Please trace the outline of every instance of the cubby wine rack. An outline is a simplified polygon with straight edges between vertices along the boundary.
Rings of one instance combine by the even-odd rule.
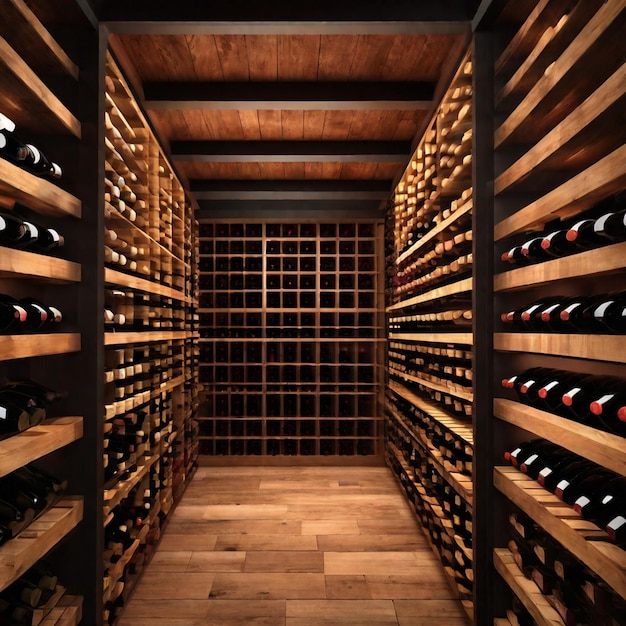
[[[200,381],[205,391],[198,416],[200,454],[204,457],[224,455],[258,457],[329,457],[381,457],[381,417],[382,297],[377,274],[381,271],[380,226],[371,222],[321,222],[279,223],[268,221],[248,223],[204,222],[200,224],[199,269]]]

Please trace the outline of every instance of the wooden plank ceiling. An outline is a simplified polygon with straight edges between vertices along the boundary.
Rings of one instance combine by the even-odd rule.
[[[416,139],[432,117],[434,107],[468,43],[472,2],[450,2],[446,12],[406,4],[402,19],[385,3],[354,2],[353,22],[332,3],[322,1],[317,13],[302,16],[293,6],[279,2],[264,7],[247,0],[236,0],[233,7],[198,7],[204,3],[128,2],[104,0],[99,12],[111,32],[110,44],[184,181],[195,196],[203,215],[236,208],[274,206],[375,211],[385,206],[394,183],[404,169]]]

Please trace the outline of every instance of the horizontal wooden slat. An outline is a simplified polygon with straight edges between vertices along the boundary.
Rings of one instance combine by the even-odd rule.
[[[396,258],[396,264],[400,264],[405,260],[413,255],[422,248],[437,235],[445,230],[473,208],[473,203],[471,199],[435,227],[431,229],[420,239],[407,250]]]
[[[0,361],[48,355],[62,354],[79,351],[81,346],[81,339],[79,334],[65,333],[50,333],[52,334],[20,335],[0,335]]]
[[[615,119],[615,129],[619,128],[621,116],[624,106],[622,101],[626,92],[626,64],[622,66],[577,108],[496,178],[494,185],[494,194],[500,194],[526,178],[540,168],[552,162],[552,167],[561,167],[580,151],[581,146],[585,146],[588,163],[597,160],[592,152],[601,148],[601,141],[615,144],[619,139],[619,135],[609,135],[604,139],[598,136],[597,128],[603,115],[613,115]]]
[[[504,421],[529,431],[540,437],[548,439],[555,443],[618,473],[626,476],[626,455],[624,455],[624,438],[594,428],[523,404],[502,398],[494,398],[494,415]]]
[[[473,402],[473,395],[471,392],[463,390],[460,385],[456,385],[453,387],[448,387],[443,384],[437,383],[418,376],[415,376],[397,371],[397,375],[408,381],[423,385],[431,389],[438,391],[460,398],[469,402]]]
[[[510,271],[499,274],[494,277],[494,291],[499,292],[511,290],[523,289],[534,285],[547,284],[555,281],[590,276],[624,270],[624,258],[626,258],[626,242],[583,252],[570,256],[559,258],[525,267],[521,267]]]
[[[389,340],[412,341],[430,343],[451,343],[465,345],[473,345],[473,333],[389,333]]]
[[[473,446],[473,435],[471,431],[471,423],[462,420],[446,411],[438,405],[418,396],[409,389],[394,381],[390,381],[389,388],[394,392],[406,400],[413,404],[444,425],[467,443]]]
[[[4,38],[0,36],[0,77],[4,84],[5,93],[0,94],[0,98],[6,115],[13,118],[18,124],[23,118],[20,110],[25,110],[29,112],[29,118],[28,127],[44,132],[50,132],[49,124],[53,124],[61,131],[69,132],[77,138],[81,137],[81,126],[79,121],[66,107],[48,88],[7,42]],[[3,106],[6,98],[8,100],[7,105]],[[6,96],[10,93],[10,99]]]
[[[408,299],[387,307],[386,311],[389,312],[401,310],[415,305],[436,300],[453,295],[464,293],[471,292],[473,287],[473,278],[466,278],[459,281],[440,287],[434,289],[420,295],[412,297]]]
[[[81,202],[76,198],[47,180],[35,176],[4,159],[0,159],[0,192],[5,195],[44,215],[81,217]]]
[[[44,279],[49,283],[81,282],[81,266],[77,263],[54,257],[30,252],[23,250],[16,250],[3,247],[0,256],[0,276],[24,279],[31,277],[39,280]]]
[[[54,69],[61,70],[73,78],[78,80],[79,71],[77,66],[70,58],[23,0],[7,0],[2,7],[3,19],[0,25],[0,34],[9,40],[12,45],[35,71],[41,76],[46,73],[52,73]]]
[[[154,331],[136,332],[130,331],[126,332],[123,331],[119,332],[106,332],[104,344],[107,346],[126,344],[157,342],[184,339],[189,335],[186,331]]]
[[[542,594],[536,584],[522,573],[509,550],[495,548],[494,553],[494,565],[496,569],[510,588],[530,613],[538,626],[563,626],[563,622],[559,614],[550,604],[546,596]]]
[[[544,504],[540,500],[542,494],[552,495],[542,488],[537,489],[538,483],[512,467],[495,467],[494,472],[494,483],[498,489],[568,550],[611,586],[622,598],[626,598],[626,551],[607,541],[589,541],[584,538],[584,531],[576,530],[570,519],[577,520],[577,515],[568,505],[558,505],[558,499],[554,495],[555,502],[548,501]],[[594,524],[586,523],[585,526],[594,527]]]
[[[83,499],[79,497],[65,497],[26,528],[19,536],[0,547],[0,588],[4,588],[14,581],[58,543],[83,519]]]
[[[494,136],[494,144],[496,148],[500,146],[528,120],[532,117],[532,113],[538,104],[548,98],[564,78],[576,65],[587,52],[596,44],[597,40],[610,25],[616,20],[626,5],[623,0],[617,0],[612,3],[605,3],[583,29],[564,52],[554,63],[550,70],[539,80],[522,101],[497,129]]]
[[[191,299],[184,293],[161,284],[145,279],[114,270],[110,268],[105,268],[104,273],[104,279],[106,283],[138,290],[154,294],[160,295],[180,301],[187,302]]]
[[[0,476],[4,476],[24,465],[81,438],[83,433],[83,417],[58,417],[46,420],[41,424],[0,442]]]
[[[527,230],[543,228],[543,225],[556,217],[567,217],[591,206],[608,195],[622,190],[626,179],[626,144],[556,188],[497,224],[494,229],[494,240],[498,241],[514,234]]]
[[[43,620],[39,626],[77,626],[81,623],[82,617],[82,604],[83,600],[82,596],[64,595],[59,601],[56,606]]]
[[[594,335],[523,333],[494,333],[494,349],[503,351],[524,352],[597,360],[621,363],[626,363],[626,335]]]

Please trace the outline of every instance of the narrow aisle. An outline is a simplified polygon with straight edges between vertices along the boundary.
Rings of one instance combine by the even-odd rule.
[[[434,622],[447,626],[465,626],[469,623],[459,602],[453,598],[442,569],[418,525],[391,472],[385,467],[243,467],[239,468],[199,468],[172,518],[157,549],[122,617],[119,626],[242,626],[251,624],[273,626],[310,626],[351,624],[361,626],[431,626]]]

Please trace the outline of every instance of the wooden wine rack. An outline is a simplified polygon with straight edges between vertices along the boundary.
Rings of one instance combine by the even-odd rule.
[[[626,178],[623,114],[626,86],[623,54],[606,62],[606,51],[623,49],[624,2],[571,2],[551,0],[514,15],[505,9],[489,24],[504,47],[495,50],[493,78],[496,113],[501,122],[493,129],[496,167],[493,195],[495,257],[494,266],[495,317],[519,303],[534,301],[550,293],[581,295],[612,290],[624,276],[624,242],[516,268],[499,261],[499,255],[551,222],[570,219],[625,188]],[[607,533],[579,517],[570,507],[512,467],[493,468],[497,508],[521,509],[623,598],[626,592],[624,576],[626,552],[608,541],[596,541]],[[495,370],[507,377],[536,365],[590,373],[624,375],[624,336],[519,332],[509,332],[496,321],[493,339]],[[621,475],[626,475],[626,457],[623,438],[498,396],[493,401],[492,439],[511,449],[519,442],[537,437],[546,438]],[[561,618],[531,580],[525,578],[505,548],[507,536],[496,531],[492,554],[497,573],[489,592],[501,584],[517,596],[538,624],[561,624]],[[494,612],[502,616],[502,606]],[[493,451],[501,457],[503,449]]]
[[[394,252],[387,257],[388,270],[396,284],[387,292],[389,371],[395,379],[388,383],[387,418],[387,458],[390,466],[399,476],[415,509],[448,573],[452,589],[459,595],[469,615],[473,616],[472,585],[472,551],[462,546],[463,560],[470,564],[455,570],[458,565],[450,556],[455,539],[448,513],[427,495],[421,478],[410,466],[393,439],[400,436],[412,450],[426,455],[446,483],[471,509],[473,489],[471,476],[460,474],[429,438],[428,431],[417,426],[408,416],[399,414],[393,406],[396,397],[426,415],[432,427],[458,439],[467,450],[473,447],[471,414],[462,419],[443,406],[413,389],[416,385],[435,394],[447,394],[451,404],[456,397],[471,406],[474,397],[471,389],[447,379],[447,374],[439,371],[412,373],[403,371],[403,362],[391,357],[398,341],[405,348],[425,346],[454,346],[470,352],[474,334],[467,331],[467,326],[451,326],[452,314],[430,315],[434,312],[456,309],[455,298],[460,298],[471,306],[473,283],[472,276],[471,216],[473,209],[471,170],[472,156],[472,64],[468,53],[464,58],[395,191],[392,219],[388,219],[388,239],[393,240]],[[412,241],[410,233],[420,222],[432,225]],[[393,327],[412,322],[418,324],[414,331],[397,330]],[[443,326],[430,325],[429,319],[438,320]],[[456,245],[464,246],[454,258]]]
[[[220,462],[226,454],[238,462],[289,463],[305,462],[362,463],[382,458],[381,385],[379,379],[382,363],[382,295],[379,285],[381,247],[380,226],[371,222],[329,222],[283,223],[254,221],[247,223],[204,222],[200,224],[200,379],[205,391],[199,414],[200,453],[203,463]]]
[[[161,524],[188,483],[196,465],[197,447],[192,419],[197,407],[197,335],[195,258],[192,207],[176,175],[158,143],[121,70],[109,52],[106,62],[105,183],[104,213],[107,236],[104,243],[138,264],[132,272],[129,264],[113,264],[105,266],[103,276],[106,289],[153,298],[140,308],[131,301],[132,317],[156,321],[160,327],[146,326],[141,330],[121,327],[104,333],[105,358],[120,359],[131,377],[139,375],[133,360],[136,348],[148,356],[151,375],[149,387],[125,393],[123,398],[114,397],[115,370],[105,370],[105,436],[112,428],[114,420],[134,411],[146,411],[143,427],[148,439],[137,447],[132,457],[136,464],[114,484],[105,488],[103,500],[103,525],[105,529],[115,522],[116,507],[141,501],[145,488],[150,488],[154,502],[150,514],[134,537],[134,541],[117,562],[108,566],[103,588],[104,621],[113,624],[119,615],[117,607],[130,597],[142,567],[152,555],[151,543],[158,539]],[[175,314],[171,307],[175,307],[183,318],[174,320]],[[118,303],[113,299],[110,303],[112,310]]]
[[[61,163],[66,173],[76,171],[75,156],[59,151],[59,143],[76,146],[81,136],[81,122],[49,85],[51,74],[61,76],[75,91],[78,87],[78,67],[23,0],[9,0],[3,4],[3,17],[0,26],[0,111],[15,122],[20,137],[41,147],[48,157]],[[45,254],[2,247],[0,251],[0,292],[17,296],[34,296],[53,304],[61,293],[63,317],[61,332],[0,336],[0,374],[8,379],[29,378],[52,388],[65,387],[73,410],[86,408],[71,400],[77,389],[74,366],[79,372],[87,357],[82,353],[76,302],[81,297],[82,261],[61,249]],[[0,476],[5,476],[29,463],[44,466],[53,465],[52,473],[71,484],[68,494],[33,521],[16,537],[0,547],[0,591],[4,589],[40,560],[58,558],[59,545],[63,543],[80,553],[74,529],[83,521],[86,492],[70,480],[72,467],[67,455],[69,447],[84,449],[83,414],[49,418],[39,425],[0,441]],[[2,211],[12,211],[64,233],[75,228],[82,215],[82,191],[76,187],[68,191],[64,176],[59,184],[36,176],[0,157],[0,191]],[[43,624],[65,623],[78,624],[82,597],[63,596],[65,588],[58,586],[57,591],[46,605],[35,610]],[[58,134],[57,145],[46,137],[50,134]],[[72,580],[73,591],[83,592],[79,584]],[[64,612],[68,608],[65,622],[58,621]]]

